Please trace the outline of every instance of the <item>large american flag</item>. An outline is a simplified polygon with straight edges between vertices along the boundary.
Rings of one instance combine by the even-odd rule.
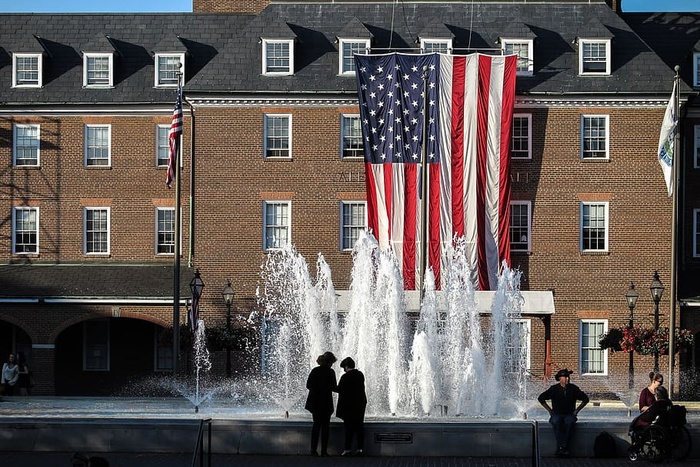
[[[377,238],[381,249],[392,249],[402,265],[404,288],[415,289],[420,269],[421,247],[421,215],[420,202],[422,145],[424,141],[427,164],[427,266],[433,270],[439,288],[441,270],[446,250],[456,238],[464,238],[468,246],[468,257],[474,286],[480,290],[496,289],[498,270],[503,260],[509,264],[510,140],[515,91],[516,56],[494,56],[478,54],[463,56],[435,54],[413,55],[395,53],[384,55],[355,55],[356,72],[364,145],[368,214],[368,227]]]
[[[178,90],[178,92],[169,133],[169,141],[170,151],[169,155],[166,182],[167,187],[171,189],[174,179],[175,181],[175,174],[178,161],[178,157],[180,144],[180,138],[183,130],[182,126],[183,122],[182,99],[182,90],[181,86]]]

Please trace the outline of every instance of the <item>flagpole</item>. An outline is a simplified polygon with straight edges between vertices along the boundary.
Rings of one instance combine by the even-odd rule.
[[[671,244],[671,289],[669,323],[669,368],[668,379],[669,392],[672,398],[674,391],[675,345],[676,312],[677,292],[677,221],[680,183],[679,183],[681,156],[682,149],[679,143],[679,132],[678,127],[680,103],[679,76],[679,71],[680,67],[677,64],[674,68],[675,73],[674,82],[674,116],[676,128],[674,135],[674,150],[672,168],[672,178],[673,182],[672,197]]]
[[[421,185],[420,195],[421,203],[421,255],[419,277],[419,306],[421,306],[425,292],[425,276],[427,267],[428,247],[428,237],[427,230],[428,226],[427,215],[427,195],[428,191],[427,186],[428,181],[427,152],[426,143],[428,131],[428,99],[427,95],[428,67],[424,65],[423,70],[423,127],[421,145],[421,177],[420,181]]]
[[[181,212],[181,203],[180,199],[181,195],[181,147],[182,133],[180,132],[177,143],[177,158],[174,170],[175,176],[175,209],[174,242],[173,281],[173,374],[176,377],[179,373],[179,358],[180,310],[180,262]],[[178,71],[178,96],[181,97],[182,89],[182,73]]]

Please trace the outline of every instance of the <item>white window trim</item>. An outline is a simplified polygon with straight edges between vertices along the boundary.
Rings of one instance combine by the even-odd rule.
[[[14,206],[12,210],[12,226],[11,230],[12,238],[12,254],[24,256],[29,255],[38,255],[40,252],[40,211],[39,207],[27,206]],[[16,252],[16,214],[18,210],[32,210],[36,212],[36,252]]]
[[[107,330],[106,353],[107,351],[106,360],[106,366],[103,368],[87,368],[87,342],[86,335],[88,331],[88,321],[83,321],[82,332],[83,332],[82,353],[83,371],[90,372],[107,371],[111,370],[110,360],[111,352],[111,341],[110,337],[111,333],[110,321],[108,319],[104,319],[106,322]]]
[[[531,252],[532,222],[532,205],[531,201],[523,200],[512,200],[510,203],[511,206],[516,205],[526,206],[528,215],[527,236],[527,246],[525,250],[519,249],[511,249],[512,251],[521,252]]]
[[[40,124],[13,124],[13,167],[40,167],[41,163],[41,131]],[[38,142],[37,149],[37,161],[35,165],[25,164],[17,165],[17,145],[18,139],[17,130],[20,128],[37,128],[37,138]]]
[[[180,82],[170,83],[160,83],[160,60],[163,58],[177,58],[181,65],[180,72],[183,73],[185,69],[185,53],[156,53],[154,59],[154,86],[157,88],[177,88]],[[179,82],[183,76],[181,74],[178,80]]]
[[[700,168],[700,125],[694,125],[693,159],[694,163],[693,168],[696,169]]]
[[[338,38],[339,45],[338,43],[339,54],[338,71],[339,76],[354,76],[355,74],[354,68],[348,71],[343,71],[343,63],[345,58],[344,51],[344,44],[349,43],[365,43],[365,54],[369,53],[370,49],[370,39],[350,38]]]
[[[292,114],[264,114],[263,143],[263,155],[264,159],[277,160],[288,160],[292,159],[293,139],[292,128]],[[268,118],[272,118],[274,117],[286,117],[288,120],[288,147],[289,145],[288,155],[284,156],[267,156],[268,148]]]
[[[423,38],[420,38],[420,47],[421,53],[425,53],[426,47],[426,43],[445,44],[447,47],[447,54],[451,54],[453,49],[452,44],[452,39],[427,37]]]
[[[104,168],[111,167],[111,124],[85,124],[84,129],[84,160],[83,162],[85,167],[97,167]],[[88,133],[90,128],[107,128],[107,149],[108,153],[106,165],[94,164],[88,164]]]
[[[579,58],[579,74],[589,76],[606,76],[611,74],[611,40],[598,38],[597,39],[583,38],[578,38]],[[606,56],[605,67],[605,71],[600,72],[584,71],[584,58],[583,53],[584,49],[583,44],[596,44],[601,43],[605,44]]]
[[[13,53],[12,84],[12,88],[41,88],[43,85],[43,54],[39,53]],[[37,83],[30,84],[18,83],[17,78],[18,69],[17,68],[17,58],[38,58],[38,74]]]
[[[516,70],[516,76],[532,76],[534,72],[534,41],[531,39],[507,38],[501,38],[501,50],[505,55],[506,46],[510,44],[515,45],[526,44],[528,48],[528,65],[527,70]]]
[[[262,74],[269,76],[286,76],[294,74],[294,40],[290,39],[262,39]],[[280,72],[272,72],[267,70],[267,45],[276,43],[289,43],[289,67],[288,71]]]
[[[515,113],[512,118],[526,118],[528,122],[528,130],[527,141],[528,145],[527,152],[527,157],[512,157],[512,159],[517,160],[532,160],[532,135],[533,131],[532,124],[532,113]]]
[[[173,256],[175,253],[162,253],[158,252],[158,236],[159,232],[158,228],[159,214],[160,211],[171,211],[175,213],[175,207],[160,206],[162,207],[156,207],[154,213],[154,252],[156,256]],[[179,246],[178,251],[182,254],[182,235],[180,235],[179,242]],[[180,216],[180,232],[182,232],[182,216]]]
[[[344,156],[344,142],[346,134],[344,125],[343,124],[343,120],[346,118],[360,118],[360,114],[347,114],[345,113],[340,115],[340,158],[343,160],[364,160],[364,154],[362,150],[359,156]]]
[[[609,203],[604,201],[581,201],[579,209],[579,239],[580,243],[579,248],[581,253],[605,253],[609,251],[609,230],[610,226],[609,209]],[[589,206],[592,205],[604,205],[605,221],[605,245],[604,249],[584,249],[583,240],[583,218],[584,220],[583,210],[584,206]]]
[[[344,206],[349,205],[364,205],[364,217],[363,221],[364,225],[364,229],[367,229],[368,224],[367,211],[367,202],[358,200],[341,200],[339,204],[339,247],[340,251],[350,251],[355,247],[346,248],[343,243],[343,237],[344,233],[343,230],[345,226],[343,219],[343,212]]]
[[[170,146],[169,145],[169,131],[172,124],[156,124],[155,129],[155,167],[167,167],[167,160],[169,157]],[[160,146],[159,133],[162,129],[165,133],[165,140],[167,148],[166,153],[166,163],[164,164],[159,163],[159,154]],[[182,157],[178,157],[178,159],[182,160]]]
[[[531,356],[532,338],[531,319],[525,318],[517,318],[510,321],[510,322],[518,326],[518,329],[521,329],[520,324],[524,325],[524,329],[526,333],[525,337],[526,341],[525,349],[526,355],[524,365],[525,363],[525,371],[531,371]]]
[[[609,372],[608,356],[609,352],[606,350],[602,350],[603,360],[603,373],[583,373],[583,344],[582,339],[583,323],[603,323],[604,327],[602,332],[607,333],[609,324],[608,319],[587,319],[580,319],[579,322],[578,345],[579,361],[582,372],[580,376],[590,375],[591,376],[607,376]]]
[[[104,206],[85,206],[83,209],[83,254],[87,256],[103,256],[111,254],[111,208]],[[107,213],[107,252],[87,252],[87,211],[96,211],[98,210],[105,210]]]
[[[582,114],[580,118],[580,160],[609,160],[610,152],[610,119],[608,114]],[[585,118],[603,118],[605,121],[605,157],[588,157],[584,155],[585,123]]]
[[[83,55],[83,87],[90,88],[112,88],[114,80],[114,62],[113,53],[97,53],[85,52]],[[107,84],[88,84],[88,58],[100,58],[102,57],[107,57],[109,60],[109,76]]]
[[[263,202],[263,210],[262,217],[263,215],[262,243],[263,251],[273,251],[282,249],[286,245],[279,247],[268,247],[266,243],[266,231],[268,226],[266,221],[267,217],[267,205],[279,205],[286,204],[288,208],[288,219],[289,221],[287,226],[288,236],[288,244],[292,242],[292,204],[291,200],[267,200]]]
[[[697,208],[693,210],[693,241],[692,239],[693,247],[693,257],[696,258],[700,257],[700,251],[698,248],[698,237],[700,236],[700,232],[698,228],[698,223],[700,220],[700,209]]]
[[[693,87],[700,87],[700,52],[695,52],[693,55]]]

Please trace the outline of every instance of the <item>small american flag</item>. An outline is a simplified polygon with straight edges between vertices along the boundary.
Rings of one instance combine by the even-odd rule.
[[[167,187],[171,188],[175,178],[176,166],[178,162],[178,156],[180,144],[180,138],[182,134],[182,124],[183,120],[182,103],[182,88],[179,87],[169,134],[169,141],[170,151],[168,163],[166,183]]]

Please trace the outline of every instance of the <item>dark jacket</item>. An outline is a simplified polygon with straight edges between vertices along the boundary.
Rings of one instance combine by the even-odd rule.
[[[579,387],[574,384],[568,383],[565,388],[558,384],[551,386],[538,396],[538,401],[542,403],[547,400],[551,400],[551,407],[554,414],[566,415],[571,414],[575,411],[577,401],[581,401],[587,403],[589,402],[589,398]]]
[[[305,409],[312,413],[325,414],[332,414],[334,410],[332,392],[336,390],[337,386],[335,372],[331,367],[321,365],[312,369],[307,380],[306,387],[309,391],[305,406]]]
[[[353,418],[357,418],[364,414],[367,403],[367,399],[365,389],[365,379],[363,373],[355,368],[346,372],[342,375],[338,384],[337,391],[339,395],[336,414],[340,419]]]
[[[636,418],[635,425],[638,426],[648,426],[655,420],[657,416],[661,416],[663,418],[665,414],[667,414],[672,404],[670,400],[666,399],[664,400],[657,400],[651,404],[647,410],[643,412]]]

